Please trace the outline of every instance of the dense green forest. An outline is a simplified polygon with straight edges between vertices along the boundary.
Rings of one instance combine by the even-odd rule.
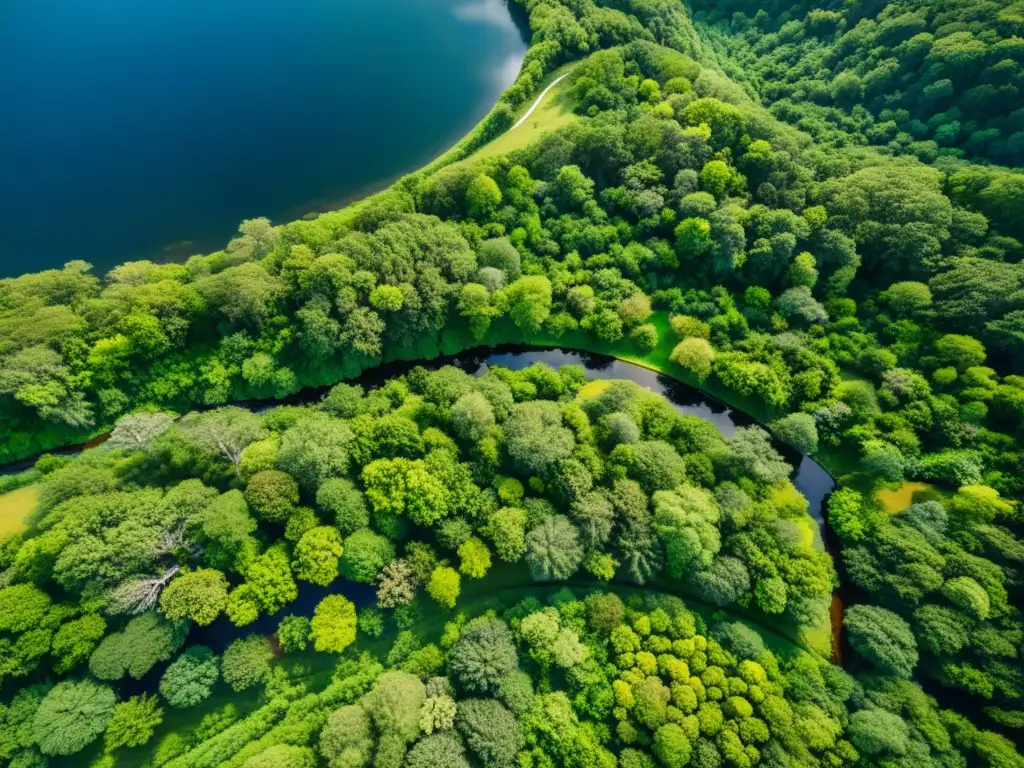
[[[582,368],[533,365],[519,372],[496,368],[477,379],[454,367],[414,371],[371,391],[341,383],[316,407],[282,406],[261,414],[232,406],[174,420],[162,412],[124,417],[107,443],[72,460],[48,458],[29,535],[6,543],[1,560],[10,585],[0,589],[4,685],[28,681],[2,712],[7,757],[16,765],[37,765],[42,756],[89,755],[101,766],[144,756],[159,765],[314,765],[313,746],[330,766],[470,765],[646,766],[653,757],[662,765],[841,765],[910,750],[956,760],[960,754],[998,766],[1017,759],[1009,743],[930,701],[908,678],[918,656],[909,627],[879,607],[855,606],[847,615],[847,629],[873,670],[852,678],[806,642],[805,635],[828,630],[828,605],[835,578],[830,557],[814,544],[806,502],[787,480],[791,469],[758,426],[742,429],[727,441],[702,418],[680,415],[663,399],[628,381],[613,382],[588,395]],[[263,615],[276,616],[275,645],[258,633],[244,634],[218,650],[187,642],[190,629],[214,625],[223,614],[233,627],[249,627]],[[288,610],[308,584],[341,586],[306,615]],[[376,604],[356,608],[343,583],[376,583]],[[114,686],[126,678],[152,681],[157,690],[117,700]],[[262,691],[262,705],[243,714],[227,692]],[[344,655],[337,667],[324,656],[378,647],[380,657]],[[531,583],[573,582],[577,589],[533,589]],[[308,678],[319,672],[332,682],[311,691]],[[179,728],[160,729],[175,712]]]
[[[452,766],[544,768],[548,766],[1019,766],[1024,710],[1021,512],[1024,490],[1024,203],[1022,83],[1024,12],[1019,3],[858,3],[754,7],[739,1],[686,7],[674,0],[524,0],[533,37],[520,77],[478,129],[436,164],[345,210],[277,226],[249,219],[224,250],[177,264],[129,262],[98,278],[84,262],[0,282],[0,461],[14,461],[113,430],[107,442],[74,458],[46,455],[0,488],[34,484],[39,502],[24,531],[0,542],[0,759],[12,765]],[[724,440],[713,427],[626,381],[589,392],[579,368],[413,372],[371,389],[341,382],[391,360],[417,360],[505,342],[601,349],[709,389],[764,422]],[[559,67],[577,119],[507,156],[474,155],[520,115]],[[774,439],[819,459],[840,481],[828,504],[833,556],[814,546],[813,523]],[[254,411],[230,403],[278,398],[321,385],[335,385],[319,405]],[[829,607],[834,587],[842,587],[849,658],[830,664]],[[882,498],[909,480],[926,491],[893,509]]]
[[[772,113],[799,126],[820,141],[841,146],[851,143],[877,145],[896,154],[911,154],[929,163],[938,157],[982,159],[1006,165],[1024,165],[1024,8],[1020,3],[901,0],[894,2],[759,3],[711,2],[692,2],[698,21],[708,25],[702,32],[728,73],[770,103]]]

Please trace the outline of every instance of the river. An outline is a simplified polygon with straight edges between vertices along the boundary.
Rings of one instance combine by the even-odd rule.
[[[0,85],[5,108],[0,127],[0,226],[6,234],[0,277],[55,267],[75,258],[91,261],[99,274],[124,261],[142,258],[181,259],[223,247],[242,219],[268,215],[276,224],[340,205],[430,161],[472,128],[514,80],[527,46],[523,13],[499,0],[65,0],[57,4],[31,0],[4,0],[0,6]]]

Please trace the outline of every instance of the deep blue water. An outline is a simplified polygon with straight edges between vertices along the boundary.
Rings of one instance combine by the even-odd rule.
[[[223,247],[243,217],[268,216],[276,223],[339,205],[427,162],[473,127],[514,79],[527,44],[502,0],[0,0],[0,226],[6,237],[0,256],[0,277],[52,267],[77,258],[91,261],[99,274],[124,260],[182,258]]]

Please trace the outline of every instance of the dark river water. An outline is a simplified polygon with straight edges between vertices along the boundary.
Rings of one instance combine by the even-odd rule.
[[[100,274],[122,261],[144,258],[181,259],[223,247],[243,218],[267,216],[277,223],[336,206],[422,165],[454,143],[480,119],[514,79],[526,48],[521,11],[515,20],[504,0],[66,0],[0,0],[0,88],[4,106],[0,129],[0,224],[5,234],[0,277],[58,266],[71,259],[90,260]]]

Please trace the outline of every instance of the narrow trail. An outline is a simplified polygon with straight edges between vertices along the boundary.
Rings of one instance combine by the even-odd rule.
[[[540,104],[549,91],[559,82],[571,73],[566,72],[555,79],[544,89],[529,109],[515,124],[510,130],[514,130],[524,123]]]

